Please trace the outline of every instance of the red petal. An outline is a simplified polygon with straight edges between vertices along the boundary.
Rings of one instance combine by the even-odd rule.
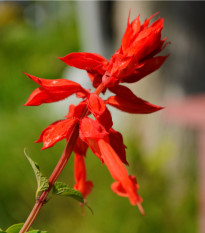
[[[75,89],[79,90],[83,89],[80,84],[77,83],[70,80],[64,79],[44,79],[36,77],[26,73],[23,74],[25,74],[31,79],[45,89],[49,90],[50,91],[70,91],[71,89]]]
[[[106,65],[108,64],[108,61],[103,57],[97,54],[93,53],[80,52],[78,53],[73,53],[69,54],[62,58],[59,58],[68,65],[71,66],[73,66],[80,69],[86,70],[91,73],[95,73],[104,74]]]
[[[93,185],[94,184],[90,181],[86,181],[86,169],[84,159],[84,157],[78,154],[75,154],[75,158],[74,162],[75,178],[76,183],[73,188],[81,192],[84,199],[85,199],[87,195],[91,192]]]
[[[104,128],[108,131],[112,126],[113,125],[112,118],[110,111],[106,108],[106,109],[102,115],[97,118],[97,119]]]
[[[33,91],[25,105],[28,106],[36,106],[40,105],[44,103],[49,103],[58,101],[66,98],[71,95],[75,93],[84,93],[84,95],[88,95],[88,91],[84,89],[81,85],[72,81],[64,79],[55,79],[51,80],[47,79],[42,79],[25,73],[28,77],[40,85],[41,87],[36,89]]]
[[[106,130],[104,128],[99,122],[87,117],[86,117],[82,119],[80,125],[80,136],[83,141],[86,141],[88,139],[93,139],[97,140],[101,138],[105,138],[108,134]]]
[[[160,19],[155,22],[155,23],[145,30],[144,30],[140,32],[135,40],[126,52],[126,54],[131,56],[131,55],[135,56],[138,60],[139,61],[141,60],[149,54],[161,46],[161,31],[163,28],[163,19]]]
[[[116,93],[116,96],[112,96],[110,97],[106,100],[106,104],[110,104],[110,105],[115,107],[123,111],[130,113],[146,114],[154,112],[159,110],[163,108],[150,103],[146,101],[141,99],[134,95],[130,89],[124,86],[121,86],[119,85],[117,86],[109,89],[113,92]]]
[[[133,31],[133,30],[129,21],[130,21],[130,11],[129,14],[127,22],[127,26],[124,34],[122,38],[121,43],[123,51],[125,51],[125,50],[130,44],[130,37],[132,37]]]
[[[69,91],[63,92],[48,91],[42,88],[38,88],[34,90],[29,97],[29,98],[25,104],[23,105],[26,106],[38,106],[44,103],[50,103],[54,102],[59,101],[66,98],[74,93],[75,93],[75,91],[74,89]]]
[[[93,114],[93,115],[98,117],[104,113],[106,109],[106,107],[103,100],[97,95],[93,93],[92,93],[88,95],[87,100],[87,104],[88,108]]]
[[[84,142],[78,137],[78,138],[75,144],[73,151],[77,154],[83,156],[85,156],[88,148],[88,145]]]
[[[115,181],[117,182],[114,182],[111,186],[112,191],[118,195],[124,197],[128,197],[128,194],[119,181]]]
[[[120,132],[117,131],[111,128],[109,131],[109,134],[110,144],[117,154],[118,155],[122,162],[128,165],[128,163],[126,159],[126,150],[125,152],[126,147],[123,142],[123,138]]]
[[[95,117],[106,130],[109,130],[112,126],[113,124],[111,115],[109,111],[104,103],[104,102],[98,95],[94,94],[90,94],[87,99],[87,104],[88,108]]]
[[[127,170],[126,170],[118,156],[110,145],[109,143],[102,139],[101,138],[98,142],[98,143],[104,162],[112,176],[115,180],[119,182],[121,187],[121,192],[118,184],[118,190],[121,196],[124,191],[124,196],[126,195],[129,199],[131,204],[141,206],[138,204],[140,204],[142,200],[138,194],[137,191],[138,187],[136,184],[136,178],[135,181],[134,181],[132,176],[128,176]]]
[[[82,102],[81,102],[77,105],[76,106],[72,104],[69,106],[69,113],[65,116],[68,118],[76,117],[74,118],[80,118],[85,110],[86,103],[84,101]]]
[[[130,83],[136,82],[153,72],[160,68],[165,61],[168,57],[169,55],[165,56],[160,56],[154,57],[150,59],[146,60],[142,63],[143,65],[130,75],[122,79],[121,82],[125,82]]]
[[[94,154],[98,157],[99,157],[102,162],[103,162],[97,141],[101,138],[107,138],[108,133],[106,131],[100,123],[90,118],[85,117],[85,118],[82,119],[80,125],[80,130],[79,135],[82,140],[87,143]]]
[[[147,19],[146,19],[141,27],[141,30],[143,30],[147,28],[149,24],[150,20],[158,14],[160,13],[158,12],[157,12],[151,16]]]
[[[128,197],[128,193],[127,192],[119,181],[115,182],[111,185],[111,187],[112,191],[118,195],[121,196]],[[129,177],[130,179],[133,183],[136,188],[137,191],[139,189],[139,185],[138,184],[135,176],[131,175]],[[140,198],[140,202],[142,202],[142,198]]]
[[[138,33],[140,29],[140,23],[139,16],[130,24],[129,22],[130,14],[128,18],[127,26],[126,30],[123,36],[121,44],[122,44],[123,53],[125,53],[127,48],[129,47]]]
[[[61,140],[69,136],[69,135],[72,131],[76,123],[77,125],[78,120],[74,118],[70,119],[69,119],[57,121],[50,125],[42,131],[42,132],[39,138],[36,142],[43,142],[43,146],[42,150],[51,147],[56,143]]]

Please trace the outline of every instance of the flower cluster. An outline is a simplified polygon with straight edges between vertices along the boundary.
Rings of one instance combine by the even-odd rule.
[[[155,56],[166,47],[165,39],[161,39],[161,33],[163,26],[163,19],[157,19],[153,24],[149,25],[151,19],[153,15],[141,25],[139,16],[130,23],[128,18],[127,27],[121,42],[121,47],[114,54],[109,61],[97,54],[82,52],[69,54],[60,59],[68,65],[81,69],[86,70],[89,77],[95,89],[93,93],[85,89],[78,83],[64,79],[43,79],[24,73],[40,86],[33,91],[25,105],[28,106],[37,106],[46,103],[55,102],[66,98],[73,94],[82,100],[77,106],[70,105],[68,113],[63,120],[56,121],[43,130],[37,142],[43,142],[43,150],[53,146],[60,140],[66,139],[69,144],[69,139],[72,133],[77,130],[77,139],[73,148],[75,156],[75,183],[74,188],[80,191],[85,199],[87,195],[91,192],[93,185],[92,181],[87,181],[85,164],[84,160],[88,147],[107,167],[115,181],[111,186],[112,191],[121,196],[128,197],[131,204],[138,206],[141,213],[145,213],[141,205],[142,199],[138,194],[138,185],[136,179],[133,175],[129,175],[124,165],[128,165],[126,158],[126,147],[123,142],[123,138],[120,132],[112,128],[113,124],[111,114],[106,105],[110,105],[120,110],[130,113],[143,114],[152,113],[163,108],[155,105],[154,105],[138,97],[128,88],[120,83],[131,83],[136,82],[158,69],[164,62],[168,56]],[[105,100],[98,96],[108,90],[114,95]],[[92,114],[95,118],[93,119],[88,116]]]

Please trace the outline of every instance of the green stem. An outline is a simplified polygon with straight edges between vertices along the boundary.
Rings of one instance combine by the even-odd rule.
[[[79,128],[78,124],[76,124],[73,130],[67,143],[64,151],[61,157],[51,175],[49,179],[49,187],[47,190],[43,191],[39,198],[37,199],[35,204],[32,210],[22,228],[19,233],[23,233],[28,231],[33,223],[42,207],[45,202],[48,195],[57,179],[61,173],[67,163],[67,162],[71,155],[74,146],[78,137]],[[101,93],[104,88],[103,84],[100,84],[94,93],[98,95]],[[86,106],[80,118],[82,119],[84,117],[89,113],[89,111]]]

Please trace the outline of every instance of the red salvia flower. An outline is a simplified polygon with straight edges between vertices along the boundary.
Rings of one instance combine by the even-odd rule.
[[[75,154],[75,183],[74,188],[80,191],[85,200],[87,195],[91,192],[93,185],[92,181],[87,181],[85,164],[84,160],[88,146],[92,151],[107,167],[112,176],[115,181],[110,187],[116,195],[127,197],[132,205],[137,205],[143,215],[144,211],[141,205],[142,199],[138,194],[139,187],[136,179],[133,175],[129,175],[123,163],[128,165],[126,157],[126,147],[123,142],[122,134],[112,128],[113,124],[111,114],[106,105],[110,105],[118,109],[129,113],[146,114],[160,110],[162,107],[154,105],[138,97],[128,88],[119,84],[124,82],[131,83],[138,81],[161,67],[168,56],[155,56],[165,48],[165,44],[166,38],[161,40],[161,32],[163,28],[163,19],[159,19],[149,25],[151,19],[156,14],[147,19],[141,26],[139,16],[130,23],[128,18],[127,27],[122,39],[120,48],[114,54],[109,61],[98,54],[82,52],[80,53],[71,53],[60,59],[68,65],[81,69],[86,70],[93,85],[96,89],[94,93],[91,93],[79,84],[65,79],[59,79],[51,80],[38,78],[25,73],[28,77],[41,86],[33,91],[25,105],[39,105],[58,101],[66,98],[73,94],[83,99],[77,106],[70,105],[68,113],[63,120],[56,121],[43,130],[39,139],[35,142],[43,142],[43,150],[51,147],[60,140],[65,139],[69,142],[70,135],[77,129],[77,140],[73,146],[73,150]],[[103,100],[98,94],[103,93],[108,89],[116,95],[110,96],[107,100]],[[90,113],[94,116],[95,120],[89,118]]]
[[[87,144],[83,142],[80,138],[78,138],[75,145],[74,150],[75,155],[74,162],[74,163],[75,182],[74,189],[75,189],[81,192],[84,199],[85,199],[87,195],[91,192],[93,185],[94,184],[90,181],[87,181],[86,178],[86,170],[84,158],[85,157],[88,146]]]

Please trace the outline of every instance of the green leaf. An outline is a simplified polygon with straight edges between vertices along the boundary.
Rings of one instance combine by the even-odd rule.
[[[3,233],[19,233],[19,232],[23,226],[25,224],[23,223],[17,223],[19,224],[15,224],[11,226],[5,231],[2,231],[0,228],[0,233],[2,232]],[[27,233],[47,233],[47,231],[33,230],[32,230]]]
[[[59,195],[70,197],[84,204],[84,200],[81,193],[78,191],[72,188],[69,188],[65,183],[61,182],[55,182],[54,186],[53,187],[53,193]]]
[[[15,224],[9,227],[6,231],[6,233],[19,233],[19,232],[23,226],[25,224],[23,223],[17,223],[19,224]]]
[[[0,228],[0,233],[7,233],[1,229]]]
[[[37,185],[36,198],[38,198],[40,192],[41,192],[48,189],[49,187],[49,182],[47,178],[48,177],[46,177],[40,172],[39,165],[35,162],[27,155],[25,150],[24,149],[24,153],[31,165],[35,174],[37,182]]]
[[[81,192],[78,191],[72,188],[68,187],[65,183],[61,182],[55,182],[55,183],[52,189],[54,194],[59,195],[70,197],[78,201],[86,206],[91,212],[93,215],[93,210],[85,203],[82,195]]]

